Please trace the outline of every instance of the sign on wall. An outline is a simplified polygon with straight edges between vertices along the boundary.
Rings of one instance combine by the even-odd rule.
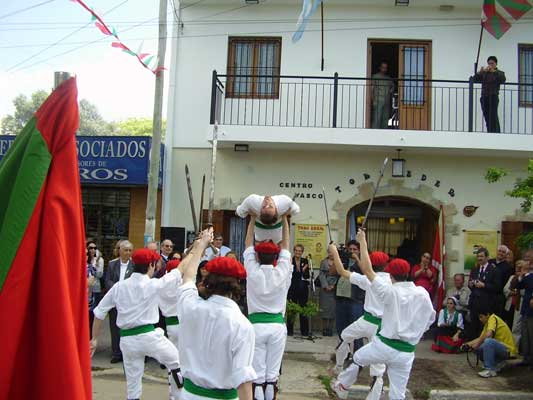
[[[76,136],[77,142],[78,163],[81,183],[124,185],[146,185],[148,181],[149,159],[150,155],[151,137],[113,136]],[[5,154],[17,136],[2,135],[0,139],[0,161]],[[159,175],[160,185],[162,180],[162,170],[164,149],[162,145],[161,150],[161,159]]]
[[[304,246],[304,258],[311,254],[314,266],[314,268],[319,268],[320,261],[326,257],[327,251],[327,238],[326,234],[327,230],[327,226],[318,224],[295,224],[295,240],[294,244],[300,244]]]
[[[466,230],[464,233],[464,270],[470,270],[477,264],[476,254],[478,249],[483,247],[487,249],[491,258],[496,256],[498,241],[497,231],[482,231]]]

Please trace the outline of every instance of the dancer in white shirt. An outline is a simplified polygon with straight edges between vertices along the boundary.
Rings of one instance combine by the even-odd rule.
[[[154,358],[167,367],[171,371],[170,380],[170,399],[179,399],[182,383],[182,379],[179,367],[179,357],[177,349],[164,335],[163,329],[153,327],[159,321],[158,300],[158,290],[177,290],[181,277],[178,270],[173,271],[160,279],[151,279],[155,270],[155,265],[161,256],[150,249],[140,249],[133,252],[132,259],[134,263],[133,272],[130,278],[117,282],[107,293],[94,311],[95,318],[93,328],[93,338],[90,344],[92,356],[95,352],[102,323],[108,312],[115,306],[117,310],[117,325],[120,329],[121,340],[120,345],[123,356],[123,363],[127,387],[127,396],[129,400],[140,399],[142,392],[142,378],[144,371],[145,355]]]
[[[271,241],[279,245],[282,239],[282,225],[281,216],[289,212],[291,216],[300,213],[299,205],[286,195],[264,196],[253,194],[250,195],[237,207],[236,214],[242,218],[246,218],[249,215],[256,215],[255,226],[255,238],[256,242]]]
[[[370,280],[364,275],[354,272],[350,272],[344,269],[335,245],[330,245],[330,250],[334,256],[334,260],[337,271],[339,275],[349,279],[351,283],[358,286],[365,291],[364,315],[344,329],[341,334],[341,342],[337,348],[336,353],[336,362],[335,373],[341,373],[345,361],[350,351],[350,344],[357,339],[365,338],[370,342],[377,332],[381,325],[381,321],[383,313],[383,302],[379,299],[378,295],[372,288]],[[367,400],[379,400],[383,386],[383,375],[385,371],[385,364],[372,364],[370,367],[370,374],[374,379],[371,391],[367,396]],[[371,264],[375,271],[380,271],[376,275],[382,277],[386,283],[392,285],[392,282],[388,273],[382,272],[389,260],[389,256],[385,253],[380,251],[375,251],[369,254]]]
[[[371,342],[360,349],[354,355],[352,365],[341,373],[336,381],[332,382],[332,388],[340,399],[347,399],[349,387],[356,382],[360,367],[375,364],[385,364],[390,384],[389,399],[405,400],[405,393],[415,354],[415,348],[424,333],[428,329],[435,319],[435,313],[432,303],[426,290],[407,281],[411,267],[407,261],[397,258],[390,262],[384,270],[391,275],[392,286],[382,276],[378,276],[372,268],[368,252],[364,231],[358,230],[357,239],[361,247],[361,269],[372,284],[371,288],[377,295],[384,305],[381,329]]]
[[[183,284],[178,290],[177,311],[180,323],[179,348],[184,379],[184,387],[181,400],[233,399],[252,400],[252,381],[257,377],[252,366],[254,343],[254,332],[251,324],[241,312],[236,302],[240,294],[239,281],[246,278],[246,272],[242,264],[233,258],[225,257],[217,257],[207,263],[205,267],[208,273],[204,280],[206,300],[200,298],[194,282],[202,253],[212,240],[212,228],[202,232],[187,256],[189,262],[183,269]]]
[[[291,282],[293,266],[289,246],[290,236],[287,215],[282,216],[282,233],[281,248],[271,241],[258,243],[253,247],[254,237],[255,216],[252,215],[249,223],[245,242],[244,263],[247,273],[247,299],[249,318],[253,325],[255,333],[255,345],[253,366],[257,374],[257,378],[254,382],[254,400],[271,400],[276,399],[278,378],[287,336],[287,330],[284,318],[286,307],[287,295]]]

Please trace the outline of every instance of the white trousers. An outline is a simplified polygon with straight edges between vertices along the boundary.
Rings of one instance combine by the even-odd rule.
[[[253,325],[255,333],[255,343],[253,363],[253,367],[257,375],[257,379],[253,382],[260,384],[267,382],[274,382],[278,380],[282,360],[287,336],[286,324],[276,323],[258,323]]]
[[[167,325],[167,327],[166,327],[168,339],[173,343],[176,348],[178,348],[178,347],[179,325]]]
[[[142,392],[142,378],[144,371],[144,365],[145,355],[154,358],[169,369],[173,370],[179,368],[179,356],[176,347],[165,337],[162,329],[158,328],[154,331],[137,335],[121,337],[120,346],[123,356],[123,365],[126,378],[128,399],[140,399]],[[174,398],[179,398],[179,393],[173,393]],[[170,377],[172,387],[173,379]]]
[[[375,337],[370,343],[364,346],[355,353],[353,359],[354,363],[338,376],[338,380],[344,387],[348,388],[356,382],[358,376],[359,368],[364,366],[381,363],[386,365],[389,382],[389,399],[394,400],[404,400],[408,381],[415,355],[414,353],[403,352],[396,350],[385,344],[379,338]]]
[[[336,351],[336,365],[338,370],[342,369],[344,362],[350,351],[350,345],[355,340],[365,338],[370,342],[377,332],[378,326],[366,320],[362,316],[343,330],[341,334],[342,343],[339,346]],[[370,364],[370,375],[374,377],[382,377],[385,371],[385,364]]]

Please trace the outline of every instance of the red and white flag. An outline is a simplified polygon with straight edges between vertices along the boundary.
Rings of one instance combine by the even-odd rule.
[[[446,292],[445,283],[445,269],[444,265],[445,257],[445,235],[444,214],[442,205],[441,205],[438,220],[432,258],[432,264],[438,271],[437,290],[435,298],[435,307],[437,311],[441,310]]]

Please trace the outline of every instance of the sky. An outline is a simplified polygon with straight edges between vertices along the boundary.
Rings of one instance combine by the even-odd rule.
[[[111,46],[112,39],[102,34],[91,22],[91,15],[77,3],[67,0],[0,0],[0,52],[0,119],[14,111],[12,100],[19,94],[29,95],[38,89],[52,90],[54,71],[69,71],[77,75],[79,99],[86,99],[96,105],[101,115],[108,121],[118,121],[133,117],[145,117],[152,118],[155,76],[147,70],[133,57]],[[108,25],[115,28],[122,42],[136,51],[142,46],[142,51],[157,55],[159,0],[85,0],[86,4],[95,10]],[[168,7],[168,36],[172,35],[173,14],[170,1]],[[169,67],[172,41],[168,40],[165,66]],[[7,15],[41,3],[45,4],[11,15]],[[165,84],[165,100],[168,87],[168,78]],[[166,116],[166,104],[164,104],[164,117]]]

